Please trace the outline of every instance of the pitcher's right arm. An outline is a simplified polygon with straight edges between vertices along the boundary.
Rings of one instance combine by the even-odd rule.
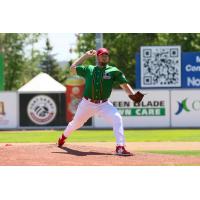
[[[82,56],[75,61],[73,63],[70,67],[70,72],[74,75],[78,74],[77,73],[76,70],[76,66],[83,64],[84,61],[91,57],[96,56],[96,50],[90,50],[88,51]]]

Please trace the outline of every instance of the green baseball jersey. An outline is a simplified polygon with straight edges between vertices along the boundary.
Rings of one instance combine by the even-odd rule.
[[[102,68],[95,66],[91,65],[87,66],[80,65],[76,67],[77,74],[85,78],[85,85],[84,96],[85,96],[92,99],[99,100],[107,99],[109,98],[112,91],[113,84],[114,80],[118,82],[118,84],[128,83],[123,73],[117,68],[113,66],[106,65],[106,66]]]

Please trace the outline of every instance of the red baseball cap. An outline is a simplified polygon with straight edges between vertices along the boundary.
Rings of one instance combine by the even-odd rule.
[[[109,53],[108,49],[104,48],[99,48],[97,51],[97,56],[104,54],[110,55],[109,54]]]

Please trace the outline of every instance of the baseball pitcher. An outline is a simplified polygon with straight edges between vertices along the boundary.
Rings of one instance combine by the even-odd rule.
[[[134,154],[128,152],[125,148],[125,141],[123,124],[121,115],[108,99],[111,94],[113,83],[115,81],[119,84],[122,89],[128,94],[129,98],[135,102],[140,102],[143,98],[144,95],[139,91],[135,93],[129,84],[127,80],[124,75],[117,67],[108,65],[109,61],[109,50],[105,48],[101,48],[96,51],[92,49],[88,51],[71,65],[70,69],[73,74],[76,74],[85,78],[85,86],[84,95],[78,107],[74,117],[72,121],[68,125],[61,136],[58,140],[58,147],[62,147],[64,144],[67,137],[74,131],[78,129],[83,126],[88,119],[96,114],[103,117],[107,121],[112,124],[114,133],[116,138],[116,154],[123,156],[129,156]],[[90,66],[84,66],[82,65],[86,59],[93,57],[93,56],[97,56],[98,66],[88,65]]]

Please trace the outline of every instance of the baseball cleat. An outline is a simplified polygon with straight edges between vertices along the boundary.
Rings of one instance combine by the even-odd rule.
[[[62,135],[58,140],[58,144],[57,142],[58,147],[62,147],[64,145],[65,141],[66,138],[68,138],[64,136],[64,134],[62,134]]]
[[[117,146],[116,149],[116,155],[123,156],[133,156],[133,154],[127,151],[124,146]]]

